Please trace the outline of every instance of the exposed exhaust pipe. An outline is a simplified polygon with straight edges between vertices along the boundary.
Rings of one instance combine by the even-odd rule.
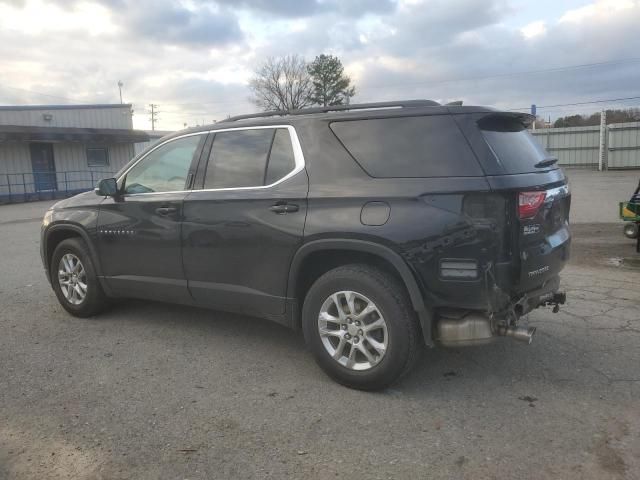
[[[443,315],[438,318],[436,328],[437,338],[440,344],[447,347],[454,347],[487,343],[499,336],[510,337],[516,340],[530,345],[537,328],[531,327],[496,325],[492,326],[491,320],[485,315],[477,312],[459,311],[446,311],[445,316]]]
[[[532,343],[533,337],[536,331],[536,327],[531,327],[527,328],[519,326],[510,326],[506,327],[501,325],[498,329],[498,335],[511,337],[515,340],[530,344]]]

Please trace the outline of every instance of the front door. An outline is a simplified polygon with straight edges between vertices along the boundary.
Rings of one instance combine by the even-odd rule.
[[[50,143],[30,143],[30,152],[34,184],[34,189],[36,192],[57,190],[57,186],[55,165],[53,153],[53,145]]]
[[[238,129],[216,132],[200,191],[195,189],[185,198],[183,230],[183,262],[191,294],[198,303],[219,308],[277,318],[285,313],[288,272],[293,257],[302,240],[307,204],[308,181],[298,140],[292,127],[279,127]]]
[[[183,201],[186,195],[206,137],[204,133],[176,138],[160,145],[152,150],[130,169],[119,181],[120,195],[114,198],[105,198],[100,207],[97,229],[99,254],[107,282],[116,295],[163,300],[174,302],[189,302],[190,298],[182,265],[180,237],[183,211]]]

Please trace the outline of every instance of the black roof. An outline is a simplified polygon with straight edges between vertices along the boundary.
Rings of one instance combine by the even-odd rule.
[[[261,118],[277,116],[298,115],[308,115],[335,112],[339,112],[363,110],[375,110],[395,108],[411,108],[441,106],[439,103],[431,100],[407,100],[403,101],[375,102],[368,103],[312,107],[294,110],[279,110],[236,116],[223,120],[223,122],[229,122],[247,119]]]
[[[533,117],[528,114],[512,112],[502,112],[491,107],[481,106],[462,106],[460,102],[443,105],[431,100],[402,100],[398,101],[368,103],[323,107],[316,107],[287,111],[276,111],[260,112],[232,117],[214,124],[199,126],[177,132],[166,138],[192,133],[250,126],[291,125],[311,119],[318,120],[332,121],[411,116],[446,114],[481,113],[498,113],[515,116],[524,120]]]

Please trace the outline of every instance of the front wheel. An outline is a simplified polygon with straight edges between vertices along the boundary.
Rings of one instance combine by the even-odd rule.
[[[377,390],[385,388],[397,380],[407,372],[417,359],[422,347],[420,332],[416,317],[405,290],[398,280],[377,268],[366,265],[346,265],[330,271],[320,277],[310,288],[303,305],[303,328],[305,339],[320,367],[333,379],[349,387],[365,390]]]
[[[80,317],[88,317],[99,313],[107,305],[107,300],[97,277],[95,269],[85,243],[80,238],[72,238],[62,241],[56,248],[52,257],[50,269],[53,289],[61,305],[72,315]]]

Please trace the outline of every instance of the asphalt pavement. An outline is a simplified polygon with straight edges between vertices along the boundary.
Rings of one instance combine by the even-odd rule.
[[[80,319],[69,316],[59,305],[44,276],[38,255],[40,219],[50,202],[0,207],[0,479],[162,479],[403,478],[640,479],[640,269],[632,242],[622,237],[620,224],[589,224],[588,204],[578,208],[574,196],[574,212],[588,222],[575,227],[574,258],[562,277],[568,293],[568,303],[557,315],[546,309],[532,312],[529,322],[539,330],[531,346],[502,339],[491,346],[427,350],[415,372],[383,393],[366,393],[347,389],[326,378],[305,349],[302,335],[264,320],[199,309],[137,301],[120,302],[98,318]]]

